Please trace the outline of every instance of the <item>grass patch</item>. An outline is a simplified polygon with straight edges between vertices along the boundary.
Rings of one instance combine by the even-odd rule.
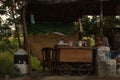
[[[31,55],[31,59],[32,69],[38,71],[42,70],[41,69],[41,65],[40,67],[41,63],[40,65],[40,60],[39,60],[33,55]]]
[[[6,39],[6,38],[0,41],[0,78],[2,78],[6,75],[9,75],[10,77],[14,77],[14,55],[15,53],[18,49],[18,44],[17,40],[12,37],[8,38],[10,39]],[[39,71],[41,70],[40,63],[40,61],[33,55],[30,56],[31,61],[31,65],[34,70]],[[22,42],[23,44],[23,38],[20,38]]]
[[[13,55],[8,53],[9,52],[3,52],[5,53],[1,52],[3,53],[0,52],[0,66],[1,64],[0,69],[0,77],[4,77],[4,75],[7,75],[14,76],[13,72],[14,70],[13,65],[14,67],[13,58],[14,56]]]

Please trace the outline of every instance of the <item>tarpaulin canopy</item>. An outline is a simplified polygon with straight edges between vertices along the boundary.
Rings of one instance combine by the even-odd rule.
[[[120,15],[120,0],[26,0],[28,1],[27,11],[26,14],[28,15],[33,14],[35,16],[36,20],[43,21],[73,21],[84,15],[100,15],[100,9],[101,1],[102,1],[103,7],[102,6],[103,11],[103,15]]]

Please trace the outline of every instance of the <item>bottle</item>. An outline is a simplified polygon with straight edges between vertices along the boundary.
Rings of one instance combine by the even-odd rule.
[[[94,38],[91,37],[90,40],[90,46],[93,47],[95,46],[95,42]]]
[[[78,44],[79,47],[82,47],[82,41],[79,41]]]

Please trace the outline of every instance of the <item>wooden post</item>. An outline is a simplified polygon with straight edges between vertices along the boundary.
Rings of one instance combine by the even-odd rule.
[[[100,34],[103,34],[103,2],[108,1],[110,0],[100,0]]]
[[[27,25],[26,20],[26,14],[25,16],[27,6],[27,2],[25,1],[23,12],[22,15],[23,13],[23,20],[24,34],[24,45],[25,43],[24,47],[28,54],[28,67],[29,65],[28,69],[29,67],[28,74],[31,74],[32,69],[31,68],[31,64],[30,53],[30,49],[28,37]]]
[[[100,34],[103,34],[103,25],[102,27],[103,23],[103,0],[100,0]]]

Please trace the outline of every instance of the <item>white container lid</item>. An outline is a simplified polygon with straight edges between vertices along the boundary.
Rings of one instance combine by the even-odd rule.
[[[15,55],[27,55],[28,54],[25,50],[21,48],[22,49],[18,49],[15,53]]]

